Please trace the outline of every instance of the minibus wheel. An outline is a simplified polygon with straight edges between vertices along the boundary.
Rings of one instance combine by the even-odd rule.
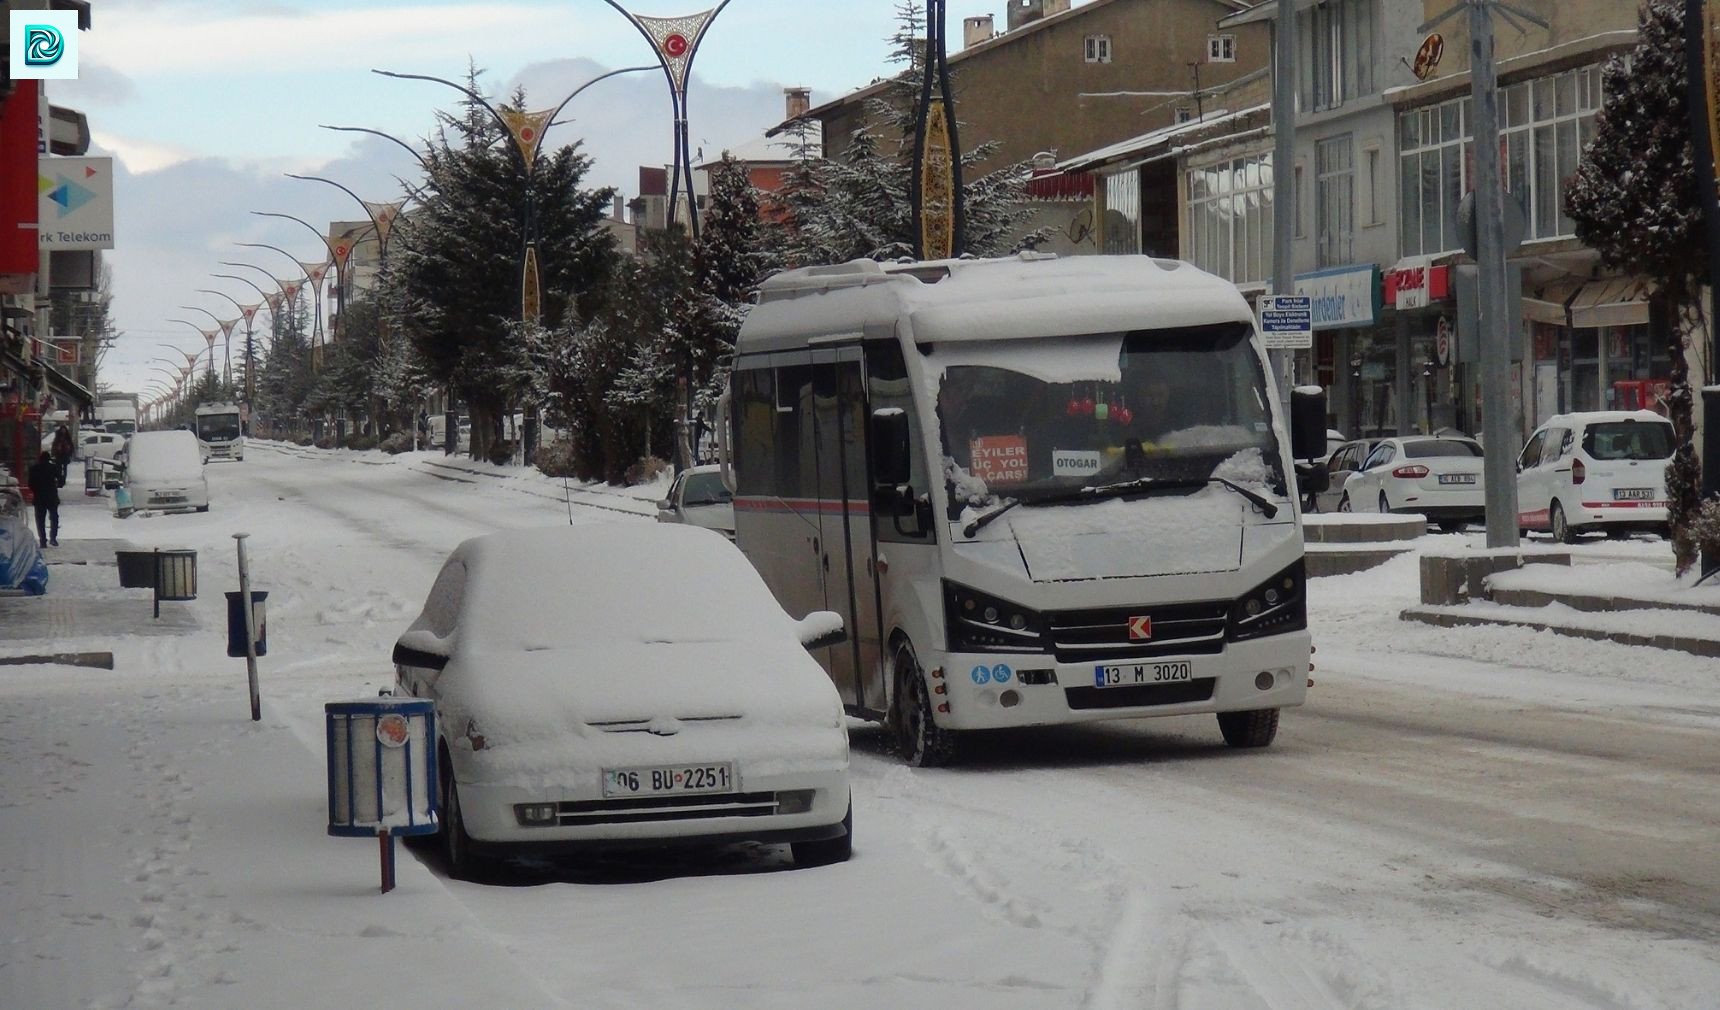
[[[1217,713],[1217,719],[1225,741],[1229,746],[1237,748],[1262,748],[1271,744],[1275,737],[1279,720],[1279,710],[1275,709]]]
[[[930,693],[925,677],[910,643],[904,639],[898,642],[893,656],[896,681],[895,707],[893,720],[903,758],[911,767],[938,767],[949,763],[954,759],[956,748],[956,733],[938,726],[934,718]]]

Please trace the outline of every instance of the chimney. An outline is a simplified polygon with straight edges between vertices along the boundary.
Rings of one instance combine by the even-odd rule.
[[[790,87],[784,89],[786,104],[786,120],[792,120],[797,119],[807,114],[811,107],[811,89],[804,87]]]
[[[964,48],[970,48],[987,41],[995,36],[994,21],[993,15],[982,15],[964,19]]]

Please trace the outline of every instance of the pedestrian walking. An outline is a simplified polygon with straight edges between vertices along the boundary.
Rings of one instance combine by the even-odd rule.
[[[37,531],[41,547],[58,546],[57,538],[60,524],[59,513],[60,470],[48,451],[42,451],[38,461],[28,469],[28,484],[33,496]]]
[[[61,424],[54,436],[51,449],[54,461],[58,466],[58,485],[63,488],[67,479],[69,467],[75,452],[74,438],[66,425]]]

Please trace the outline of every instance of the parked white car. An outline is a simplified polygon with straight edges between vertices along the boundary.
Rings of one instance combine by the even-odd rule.
[[[123,462],[129,437],[122,435],[101,431],[86,431],[79,437],[80,454],[83,459],[95,458],[115,462]]]
[[[732,541],[735,537],[735,523],[732,492],[723,484],[719,465],[708,465],[689,468],[677,475],[666,497],[657,503],[657,520],[661,523],[680,523],[715,530],[722,533]]]
[[[1664,417],[1649,411],[1572,413],[1552,418],[1531,436],[1518,459],[1519,524],[1525,529],[1549,531],[1560,542],[1571,543],[1582,533],[1601,530],[1613,535],[1645,531],[1666,534],[1669,527],[1666,470],[1677,443],[1673,427]]]
[[[742,554],[719,534],[685,525],[599,525],[497,533],[468,541],[453,552],[431,589],[423,611],[395,647],[398,693],[434,700],[439,728],[440,845],[452,875],[480,875],[488,858],[509,852],[725,843],[744,839],[790,843],[797,863],[844,861],[851,851],[852,815],[845,713],[837,692],[809,651],[842,640],[841,620],[828,612],[790,620]]]
[[[131,436],[127,454],[124,484],[135,510],[208,512],[210,507],[208,484],[204,474],[202,448],[195,434],[186,430],[140,432]]]
[[[1339,510],[1349,477],[1359,471],[1380,439],[1360,439],[1343,443],[1334,447],[1326,463],[1329,483],[1326,490],[1314,495],[1314,512],[1331,512]]]
[[[1407,436],[1382,439],[1375,445],[1359,469],[1347,477],[1340,496],[1339,511],[1421,514],[1448,530],[1485,518],[1484,450],[1470,438],[1439,436]]]

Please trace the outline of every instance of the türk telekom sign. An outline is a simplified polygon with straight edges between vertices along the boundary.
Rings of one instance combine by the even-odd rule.
[[[114,209],[112,159],[105,157],[41,157],[38,163],[39,248],[43,250],[82,250],[114,248]]]

